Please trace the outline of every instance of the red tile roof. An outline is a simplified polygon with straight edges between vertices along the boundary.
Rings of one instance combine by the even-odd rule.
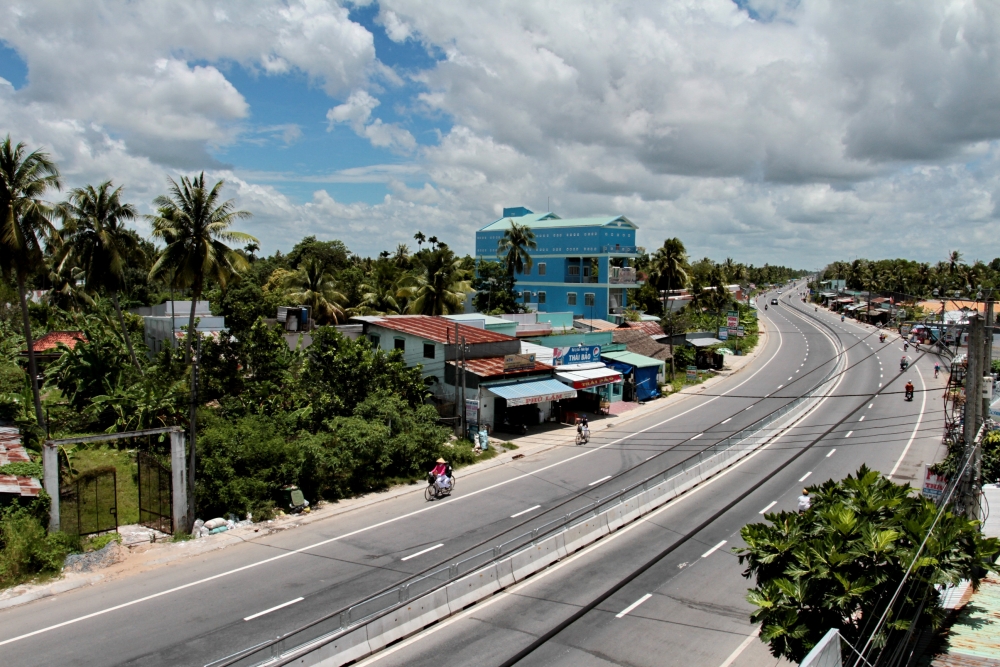
[[[466,366],[469,371],[480,377],[486,378],[491,377],[512,376],[521,375],[534,372],[553,370],[552,366],[541,362],[535,361],[534,367],[530,368],[521,369],[514,371],[504,371],[504,357],[499,356],[466,360]],[[450,361],[446,363],[457,366],[461,362]]]
[[[457,323],[459,338],[464,337],[467,344],[503,342],[516,340],[515,338],[496,332],[460,324],[442,317],[416,315],[414,316],[388,316],[369,320],[370,325],[384,328],[409,334],[444,344],[455,344]]]
[[[621,327],[640,330],[651,336],[660,336],[664,334],[664,331],[658,322],[646,321],[640,322],[627,322]]]
[[[80,331],[51,331],[36,339],[33,346],[35,352],[45,352],[54,351],[61,342],[69,348],[74,348],[78,342],[87,342],[86,336]]]
[[[16,428],[2,427],[0,431],[0,467],[9,463],[24,462],[31,461],[22,445],[19,433]],[[38,495],[42,487],[38,479],[30,477],[0,474],[0,493],[34,497]]]

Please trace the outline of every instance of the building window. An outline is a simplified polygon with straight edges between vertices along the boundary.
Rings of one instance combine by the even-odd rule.
[[[575,278],[579,278],[580,272],[580,267],[577,265],[570,265],[568,268],[568,276]]]
[[[369,335],[369,339],[373,347],[378,348],[380,345],[380,336],[376,334]]]
[[[541,276],[545,276],[546,274],[546,263],[539,263],[538,266],[538,275]]]
[[[612,383],[612,392],[614,396],[620,396],[622,393],[622,383]]]
[[[405,339],[401,338],[394,338],[394,349],[406,352],[405,351]]]
[[[435,345],[428,343],[424,343],[423,348],[423,357],[429,359],[435,359]]]
[[[595,306],[595,293],[584,293],[584,306]]]
[[[530,303],[531,299],[531,292],[527,290],[522,293],[524,303]]]
[[[572,306],[577,305],[577,296],[578,296],[576,292],[571,292],[567,294],[567,305]]]
[[[542,291],[537,293],[538,295],[538,303],[541,304],[545,304],[546,302],[546,292]]]

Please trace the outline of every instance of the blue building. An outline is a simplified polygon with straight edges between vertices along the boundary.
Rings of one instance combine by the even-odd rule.
[[[635,239],[637,226],[625,217],[561,219],[552,212],[537,214],[523,207],[504,208],[502,218],[480,229],[476,237],[476,256],[478,260],[496,261],[499,242],[513,221],[534,231],[537,249],[530,251],[533,262],[531,271],[516,275],[516,287],[524,303],[541,312],[570,312],[583,318],[616,321],[626,306],[626,289],[640,287],[633,264],[637,254]]]

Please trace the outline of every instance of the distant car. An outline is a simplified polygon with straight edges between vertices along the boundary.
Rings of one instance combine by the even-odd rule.
[[[771,301],[771,305],[778,305],[778,299],[776,298],[772,298]]]

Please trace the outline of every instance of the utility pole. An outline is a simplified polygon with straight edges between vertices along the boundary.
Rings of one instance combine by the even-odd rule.
[[[468,430],[467,418],[466,401],[466,347],[465,338],[461,337],[461,349],[462,359],[461,363],[462,381],[461,388],[462,414],[462,437],[466,437]]]
[[[983,412],[982,387],[984,370],[983,357],[984,350],[983,321],[978,312],[969,318],[969,331],[965,395],[965,410],[963,426],[964,441],[967,455],[971,456],[972,462],[961,481],[961,500],[966,517],[978,520],[979,510],[978,496],[980,481],[981,458],[975,441],[982,419]]]

